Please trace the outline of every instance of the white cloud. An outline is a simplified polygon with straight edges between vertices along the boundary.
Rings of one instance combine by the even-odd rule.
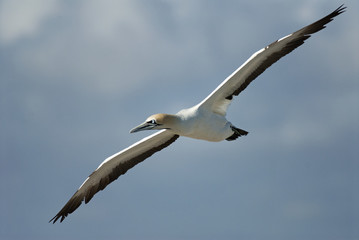
[[[5,0],[0,2],[0,43],[7,44],[22,38],[23,37],[30,36],[37,33],[41,27],[44,21],[55,12],[57,11],[58,7],[58,0],[15,0],[17,1],[9,0]]]
[[[131,35],[135,32],[138,34],[151,34],[150,24],[146,20],[143,13],[141,13],[140,8],[136,5],[136,1],[117,1],[111,0],[97,1],[91,0],[89,1],[84,1],[79,12],[83,30],[88,34],[94,37],[103,39],[104,40],[108,40],[116,38],[123,28],[127,28]]]
[[[58,18],[56,29],[47,29],[42,38],[37,41],[26,43],[28,45],[12,55],[15,59],[16,64],[37,75],[36,81],[55,81],[59,78],[61,82],[71,82],[71,84],[80,86],[83,91],[120,95],[126,93],[133,87],[143,83],[152,83],[162,81],[169,75],[171,76],[184,71],[184,62],[187,67],[191,64],[186,60],[188,52],[193,52],[193,49],[205,48],[202,39],[198,39],[201,35],[194,32],[190,34],[182,33],[183,41],[179,41],[165,32],[162,25],[167,24],[162,18],[149,11],[145,6],[139,4],[135,1],[117,1],[108,0],[104,1],[83,1],[72,4],[70,13],[65,13],[66,17]],[[39,16],[29,22],[37,23],[37,27],[41,26],[41,20],[51,15],[50,6]],[[19,38],[25,34],[19,32],[17,36],[8,34],[7,40]],[[178,62],[182,65],[180,69],[176,66]],[[164,16],[171,18],[171,14]]]

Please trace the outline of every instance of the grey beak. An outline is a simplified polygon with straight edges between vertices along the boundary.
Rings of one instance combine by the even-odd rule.
[[[130,130],[130,133],[138,132],[140,131],[149,130],[153,129],[156,125],[154,125],[150,123],[145,122],[136,127]]]

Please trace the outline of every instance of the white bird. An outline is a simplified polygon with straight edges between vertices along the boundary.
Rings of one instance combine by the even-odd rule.
[[[131,168],[157,152],[173,143],[179,136],[183,136],[215,142],[225,140],[231,141],[236,139],[240,136],[247,135],[248,132],[236,127],[226,119],[226,111],[234,96],[236,96],[248,86],[254,79],[282,57],[289,53],[299,46],[314,33],[319,31],[335,17],[345,11],[345,7],[342,5],[330,14],[319,20],[299,30],[276,41],[255,53],[243,64],[228,77],[207,97],[197,105],[180,111],[176,114],[156,114],[147,118],[145,122],[131,130],[130,133],[146,130],[162,130],[139,141],[127,148],[111,156],[101,163],[99,167],[89,176],[61,210],[49,221],[55,223],[59,218],[61,223],[67,215],[73,212],[81,205],[82,201],[89,202],[94,195],[120,176],[124,174]]]

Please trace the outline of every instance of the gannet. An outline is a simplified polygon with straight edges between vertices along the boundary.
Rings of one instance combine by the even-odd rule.
[[[241,92],[258,76],[279,59],[292,51],[301,45],[313,34],[321,30],[338,15],[344,12],[346,8],[342,5],[331,13],[323,18],[305,27],[274,42],[253,54],[250,58],[229,76],[208,96],[200,103],[190,108],[182,110],[175,114],[156,114],[147,118],[145,122],[131,130],[130,133],[148,130],[161,130],[137,142],[125,149],[107,158],[99,166],[84,182],[65,205],[49,222],[55,223],[59,218],[61,223],[68,215],[73,212],[81,205],[82,201],[89,202],[97,192],[104,189],[109,184],[125,173],[130,169],[155,153],[170,145],[180,136],[184,136],[192,138],[216,142],[226,140],[231,141],[248,134],[248,132],[236,127],[226,119],[226,111],[234,96],[236,96]]]

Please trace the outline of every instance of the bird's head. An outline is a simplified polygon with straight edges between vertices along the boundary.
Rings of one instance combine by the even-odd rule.
[[[146,119],[146,121],[138,126],[130,130],[130,133],[139,132],[139,131],[148,130],[171,129],[175,126],[177,118],[178,117],[176,115],[166,114],[159,113],[161,114],[156,114],[152,115]]]

